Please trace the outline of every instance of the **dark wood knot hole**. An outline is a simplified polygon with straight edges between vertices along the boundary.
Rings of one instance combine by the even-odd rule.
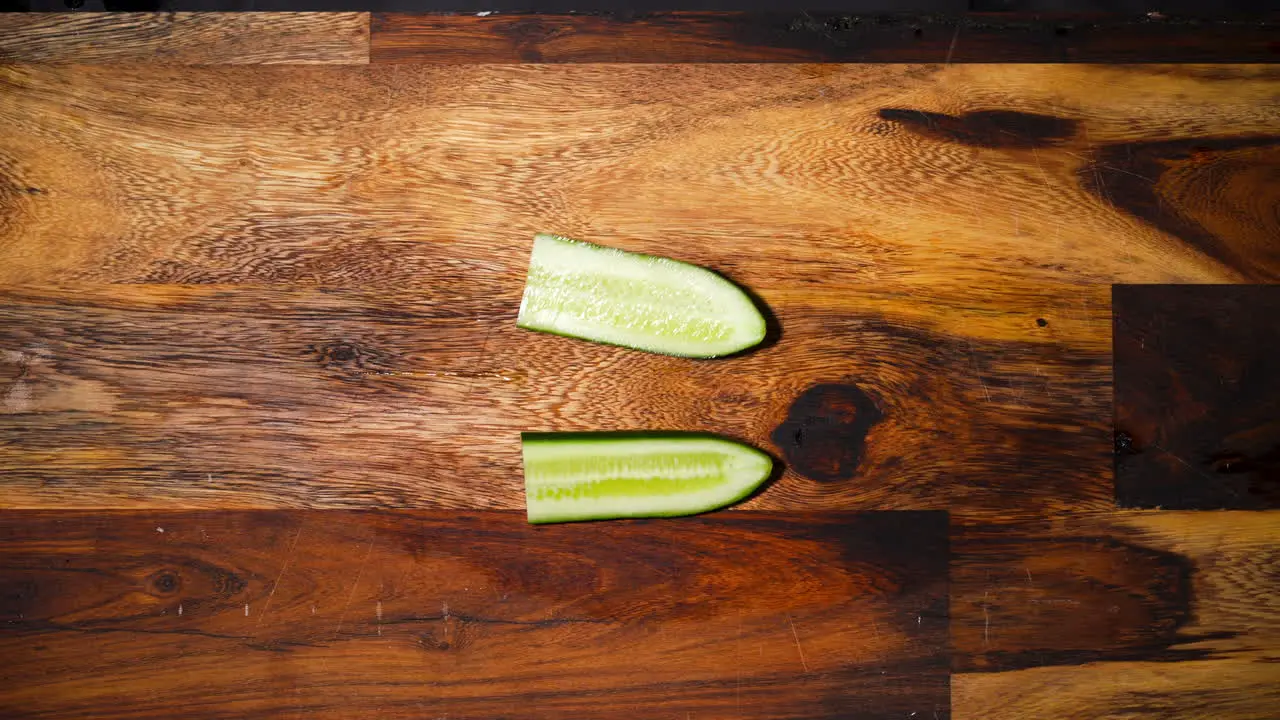
[[[181,580],[178,574],[170,570],[162,570],[153,574],[149,579],[148,585],[151,592],[156,595],[171,595],[177,592],[181,587]]]

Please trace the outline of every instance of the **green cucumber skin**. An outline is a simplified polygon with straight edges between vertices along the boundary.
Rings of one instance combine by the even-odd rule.
[[[702,266],[669,257],[620,249],[550,233],[535,233],[534,240],[552,241],[627,256],[635,260],[661,263],[714,277],[735,295],[744,308],[749,308],[756,317],[758,328],[754,334],[731,346],[718,351],[698,352],[683,352],[669,348],[661,348],[645,344],[591,337],[565,332],[525,320],[522,313],[517,317],[516,326],[521,329],[639,351],[676,357],[695,359],[711,359],[732,356],[756,346],[763,342],[767,334],[767,323],[750,295],[730,280]]]
[[[595,432],[526,432],[521,434],[522,446],[560,444],[584,448],[584,457],[588,456],[592,445],[610,444],[629,440],[671,442],[678,444],[690,441],[708,442],[756,459],[762,464],[764,470],[754,481],[744,484],[736,493],[718,499],[713,503],[676,510],[597,515],[575,514],[563,516],[529,517],[528,522],[533,525],[625,519],[662,518],[684,517],[701,514],[731,506],[749,497],[767,483],[775,468],[775,461],[770,455],[747,444],[706,433],[667,431],[599,431]]]

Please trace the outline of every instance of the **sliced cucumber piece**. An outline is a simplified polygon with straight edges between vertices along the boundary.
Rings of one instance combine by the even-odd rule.
[[[765,337],[766,321],[750,298],[737,286],[709,270],[677,260],[630,252],[548,234],[537,234],[534,242],[517,322],[518,327],[658,353],[687,357],[713,357],[731,354],[758,344]]]
[[[521,435],[528,521],[532,524],[642,517],[669,517],[695,514],[727,506],[748,496],[769,477],[774,463],[767,454],[743,444],[714,436],[690,433],[525,433]]]

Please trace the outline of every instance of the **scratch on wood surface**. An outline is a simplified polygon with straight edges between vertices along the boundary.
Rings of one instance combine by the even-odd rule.
[[[339,633],[347,612],[357,590],[363,571],[366,566],[372,551],[375,540],[371,538],[368,548],[359,568],[346,602],[339,618],[335,631],[335,635]]]
[[[1031,151],[1033,158],[1046,187],[1053,189],[1053,184],[1040,159],[1038,151],[1033,147]]]
[[[956,28],[949,46],[944,65],[950,66],[961,30],[961,26],[957,23]]]
[[[295,555],[297,545],[303,530],[302,526],[299,526],[282,567],[274,582],[262,609],[260,613],[257,625],[261,624],[266,615],[271,603],[280,583]]]
[[[1147,176],[1105,163],[1096,163],[1094,167],[1124,174],[1140,179],[1155,185],[1156,180]],[[1064,150],[1063,153],[1086,162],[1093,162],[1090,158],[1076,153]]]
[[[742,623],[742,614],[740,609],[738,615],[737,641],[735,644],[735,667],[736,671],[735,700],[736,711],[741,714],[741,683],[742,677],[741,648],[742,632],[743,628]]]
[[[806,673],[809,670],[801,644],[793,621],[788,612],[786,617],[792,633],[797,649],[802,668]]]
[[[988,605],[989,592],[984,592],[983,604],[982,605],[984,620],[984,648],[989,646],[989,633],[990,621]]]
[[[978,379],[983,391],[986,402],[992,402],[992,397],[989,389],[982,375],[982,369],[977,360],[971,340],[965,340],[969,350],[969,363],[973,369],[975,377]]]
[[[477,364],[482,361],[487,355],[489,345],[498,327],[497,325],[491,325],[482,343],[477,360]],[[464,404],[469,404],[474,395],[480,377],[478,373],[471,381],[466,391]],[[477,321],[482,323],[482,320]]]
[[[1157,449],[1171,458],[1194,472],[1203,478],[1217,483],[1218,479],[1191,464],[1172,451],[1153,441],[1149,443],[1149,447]],[[1227,486],[1232,492],[1238,494],[1234,489]]]

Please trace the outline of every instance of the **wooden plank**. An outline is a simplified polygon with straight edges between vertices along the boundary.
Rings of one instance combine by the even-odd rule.
[[[1273,15],[1228,19],[1171,18],[1155,12],[1146,15],[1009,13],[860,15],[827,13],[752,12],[665,12],[637,14],[569,14],[537,13],[425,14],[377,13],[372,17],[372,62],[504,63],[839,62],[974,63],[1005,62],[1272,62],[1275,58],[1274,38],[1280,19]]]
[[[579,524],[532,528],[519,513],[28,513],[0,513],[0,536],[6,549],[0,647],[11,661],[0,668],[0,707],[6,716],[135,718],[171,716],[175,706],[193,718],[304,715],[309,717],[606,718],[812,718],[948,717],[946,614],[947,520],[945,513],[782,516],[740,513],[682,521]]]
[[[790,341],[724,362],[697,362],[606,347],[518,330],[513,323],[521,289],[518,275],[502,283],[439,275],[438,285],[412,293],[207,286],[103,285],[30,289],[0,294],[0,438],[0,500],[6,507],[524,507],[518,434],[528,430],[668,429],[709,431],[745,439],[784,458],[788,470],[748,508],[964,509],[1000,513],[1015,495],[1025,509],[1109,508],[1108,367],[1105,350],[1082,351],[1028,326],[1023,339],[959,338],[893,324],[875,311],[788,304],[776,308]],[[851,393],[873,403],[878,419],[843,424]],[[1093,314],[1074,321],[1105,326],[1105,296],[1095,292]],[[866,450],[846,459],[842,452],[865,439]],[[1028,305],[1049,302],[1045,297],[1023,297]],[[863,299],[893,300],[864,290]],[[852,345],[872,351],[850,357]]]
[[[1275,219],[1249,200],[1262,190],[1275,145],[1277,70],[1271,67],[895,66],[758,66],[345,68],[4,67],[0,116],[13,130],[0,139],[0,283],[12,289],[4,304],[4,504],[8,506],[521,507],[516,434],[522,430],[671,428],[709,430],[743,438],[778,454],[791,470],[755,502],[759,508],[934,509],[1000,513],[1015,497],[1028,510],[1102,509],[1111,505],[1109,282],[1237,282],[1280,273],[1265,245],[1236,241]],[[543,229],[710,265],[755,291],[775,314],[782,338],[757,352],[725,362],[692,363],[514,331],[530,236]],[[831,423],[847,397],[865,398],[877,423]],[[1174,234],[1191,217],[1233,254],[1208,252],[1201,233]],[[1230,164],[1217,152],[1192,149],[1233,142]],[[828,449],[866,446],[843,461]],[[1244,210],[1202,214],[1214,202]],[[1154,184],[1126,183],[1135,172]]]
[[[1280,700],[1276,665],[1280,643],[1280,540],[1280,514],[1256,512],[1128,512],[1002,523],[963,523],[953,531],[951,642],[956,653],[953,682],[955,718],[1018,718],[1175,717],[1270,718]]]
[[[944,297],[949,305],[990,311],[1004,296],[1050,285],[1256,280],[1280,277],[1267,247],[1231,240],[1271,221],[1251,199],[1263,191],[1279,134],[1280,70],[1272,66],[781,66],[508,66],[344,68],[5,67],[0,118],[4,120],[0,283],[67,281],[429,286],[449,267],[474,279],[517,270],[532,232],[547,230],[677,254],[717,266],[759,291],[846,306],[850,285]],[[1183,215],[1238,251],[1228,257],[1208,252]],[[1205,215],[1196,202],[1237,202],[1241,212]],[[1206,150],[1216,143],[1237,143],[1229,158]],[[1067,332],[1048,316],[1050,333]]]
[[[1280,286],[1146,285],[1114,288],[1115,349],[1116,497],[1121,506],[1184,509],[1280,509],[1280,375],[1274,361],[1280,351]],[[1266,247],[1274,245],[1274,236],[1237,239]]]
[[[0,63],[92,63],[137,62],[188,65],[254,64],[367,64],[370,44],[369,13],[353,12],[325,13],[255,12],[233,13],[195,12],[115,12],[107,13],[0,13]]]

